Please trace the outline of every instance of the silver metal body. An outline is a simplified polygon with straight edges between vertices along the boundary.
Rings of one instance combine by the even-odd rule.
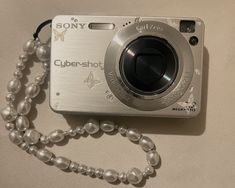
[[[50,105],[54,111],[62,113],[78,113],[108,115],[174,117],[192,117],[200,113],[203,51],[204,23],[198,18],[176,18],[154,17],[116,16],[85,16],[73,15],[67,16],[61,15],[54,18],[52,24],[51,54]],[[119,60],[122,52],[125,48],[127,44],[141,36],[156,36],[166,39],[173,47],[178,55],[179,63],[179,69],[174,83],[164,92],[151,96],[145,96],[134,93],[124,84],[120,76],[119,69]],[[182,19],[195,21],[195,33],[183,33],[179,31],[179,24]],[[194,46],[189,44],[189,38],[196,35],[199,40],[198,44]]]

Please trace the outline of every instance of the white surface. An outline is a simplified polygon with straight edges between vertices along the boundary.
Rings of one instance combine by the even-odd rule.
[[[235,124],[235,86],[235,49],[235,18],[235,0],[217,0],[211,1],[199,0],[195,1],[179,0],[172,1],[168,0],[148,0],[142,1],[138,0],[118,1],[105,0],[100,2],[91,0],[81,1],[70,1],[1,0],[0,13],[1,32],[0,37],[0,93],[1,109],[4,105],[5,87],[7,82],[11,77],[20,52],[23,42],[29,38],[39,23],[58,14],[130,15],[163,16],[197,16],[202,18],[206,25],[204,69],[203,108],[201,115],[194,119],[184,120],[180,119],[140,118],[113,118],[132,127],[136,127],[149,136],[157,143],[157,147],[162,159],[162,164],[155,177],[147,180],[143,187],[153,188],[157,187],[166,188],[206,188],[210,187],[217,188],[235,188]],[[113,185],[101,180],[75,174],[62,172],[56,168],[44,164],[33,157],[22,151],[8,140],[7,132],[4,128],[4,124],[1,119],[0,133],[0,188],[32,188],[48,187],[52,188],[93,187],[134,187],[130,185],[119,184]],[[58,155],[62,155],[77,161],[97,167],[112,168],[125,171],[134,166],[142,168],[146,165],[144,152],[139,148],[120,136],[103,135],[100,139],[90,137],[71,140],[63,146],[56,146],[51,149]],[[71,116],[62,116],[51,111],[48,105],[48,90],[44,90],[36,101],[36,105],[29,117],[33,121],[33,125],[43,133],[47,133],[56,128],[66,129],[70,126],[73,127],[83,122],[87,117]],[[40,67],[34,63],[35,69],[26,70],[27,74],[41,71]],[[28,81],[33,80],[30,74]]]

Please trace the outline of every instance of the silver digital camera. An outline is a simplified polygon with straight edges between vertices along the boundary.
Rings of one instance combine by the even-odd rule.
[[[91,16],[69,15],[59,15],[54,18],[52,22],[51,54],[50,97],[50,106],[54,111],[64,113],[77,113],[103,115],[144,116],[169,117],[192,117],[197,115],[200,110],[202,78],[204,25],[203,21],[198,18],[147,17],[127,16]]]

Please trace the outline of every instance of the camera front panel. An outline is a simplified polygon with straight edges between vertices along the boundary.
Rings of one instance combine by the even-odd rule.
[[[62,16],[54,17],[52,24],[51,53],[51,74],[50,97],[50,106],[54,111],[64,113],[76,113],[110,115],[147,116],[182,117],[189,117],[196,116],[200,110],[202,66],[204,23],[198,18],[176,18],[150,17],[85,16]]]

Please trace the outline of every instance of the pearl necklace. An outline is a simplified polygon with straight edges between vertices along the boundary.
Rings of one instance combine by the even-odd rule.
[[[58,129],[53,131],[47,135],[43,135],[35,129],[30,128],[30,122],[26,115],[30,112],[32,100],[39,95],[40,89],[49,73],[50,47],[46,44],[42,43],[38,37],[38,34],[42,28],[50,22],[50,20],[47,21],[42,23],[37,29],[34,35],[34,39],[28,40],[23,46],[23,52],[19,57],[19,61],[16,65],[16,70],[13,74],[14,78],[8,82],[7,87],[8,94],[7,92],[6,98],[7,106],[1,110],[1,116],[6,123],[5,128],[10,131],[9,133],[9,139],[23,150],[35,156],[43,162],[52,164],[62,170],[68,170],[81,174],[99,178],[111,183],[118,181],[125,183],[138,184],[145,178],[152,175],[155,171],[154,167],[158,166],[160,159],[160,157],[152,140],[146,136],[143,136],[138,130],[130,128],[128,129],[122,126],[120,126],[109,120],[99,121],[92,119],[88,120],[83,126],[76,127],[75,129],[63,130]],[[96,134],[98,131],[102,131],[106,133],[119,133],[123,136],[125,136],[131,141],[139,144],[146,153],[147,165],[145,169],[142,171],[137,168],[132,168],[127,172],[123,172],[119,173],[112,169],[105,170],[101,168],[88,167],[88,166],[74,162],[65,157],[56,156],[49,150],[44,148],[49,142],[54,143],[59,143],[66,137],[71,138],[77,135],[89,134],[90,135]],[[35,77],[34,82],[28,84],[25,90],[25,98],[16,105],[15,103],[16,95],[22,88],[21,80],[23,76],[23,70],[28,63],[29,57],[35,53],[38,60],[42,63],[43,71],[41,75]]]

